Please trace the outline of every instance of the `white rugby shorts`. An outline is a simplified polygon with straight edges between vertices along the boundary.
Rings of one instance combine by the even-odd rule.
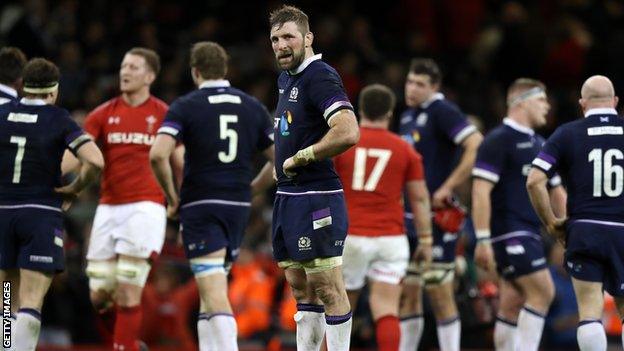
[[[141,201],[132,203],[116,205],[100,204],[97,208],[93,223],[87,256],[87,260],[106,260],[121,254],[141,258],[149,258],[153,252],[160,253],[164,242],[166,222],[166,210],[163,205],[149,201]]]
[[[346,238],[343,255],[343,273],[346,290],[356,290],[360,289],[365,285],[367,277],[372,280],[392,284],[399,284],[401,280],[405,275],[407,269],[409,258],[409,243],[405,234],[397,235],[373,237],[352,235],[350,233]]]

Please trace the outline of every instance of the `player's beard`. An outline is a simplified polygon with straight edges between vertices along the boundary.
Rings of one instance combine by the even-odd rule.
[[[285,64],[281,64],[278,58],[278,65],[284,70],[294,70],[301,65],[304,60],[305,54],[305,48],[302,47],[301,50],[297,51],[293,50],[292,53],[292,58],[290,62]]]

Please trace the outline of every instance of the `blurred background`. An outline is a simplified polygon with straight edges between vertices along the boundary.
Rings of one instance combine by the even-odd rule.
[[[397,114],[405,108],[402,102],[404,81],[411,57],[434,57],[444,73],[442,93],[459,105],[485,132],[500,122],[505,112],[505,91],[509,83],[520,76],[540,79],[547,84],[551,107],[548,124],[542,132],[546,137],[559,124],[581,117],[577,102],[581,84],[589,75],[602,74],[612,79],[617,93],[624,88],[624,2],[620,0],[551,0],[529,1],[466,0],[426,0],[372,1],[338,0],[330,1],[291,1],[309,15],[315,51],[339,71],[351,101],[356,103],[360,89],[370,83],[384,83],[393,89],[399,98]],[[139,45],[159,52],[163,69],[151,92],[168,103],[193,88],[188,66],[190,44],[202,40],[217,41],[225,47],[231,58],[227,78],[237,87],[259,98],[271,111],[277,103],[277,69],[268,38],[268,12],[284,3],[279,1],[163,0],[110,1],[102,0],[3,0],[0,5],[0,46],[19,46],[29,58],[40,56],[53,60],[62,70],[59,105],[69,109],[79,124],[95,106],[118,94],[118,68],[125,51]],[[230,296],[236,313],[242,349],[284,349],[294,346],[294,301],[270,252],[271,193],[254,198],[253,211],[240,257],[231,274]],[[89,301],[84,258],[98,195],[96,186],[76,203],[67,215],[67,270],[56,278],[43,308],[42,350],[97,350],[105,344]],[[169,223],[165,248],[154,266],[144,297],[145,322],[143,339],[155,350],[195,350],[198,293],[178,239],[178,223]],[[489,349],[497,301],[495,279],[475,269],[471,260],[473,236],[468,228],[460,246],[464,259],[456,283],[462,321],[462,346],[473,349]],[[569,279],[561,266],[563,248],[548,243],[549,257],[557,294],[549,315],[541,345],[550,350],[575,350],[576,304]],[[374,349],[374,329],[365,303],[360,303],[354,321],[352,348]],[[607,299],[604,324],[615,343],[619,343],[620,323],[611,299]],[[429,310],[421,350],[437,348],[434,321]]]

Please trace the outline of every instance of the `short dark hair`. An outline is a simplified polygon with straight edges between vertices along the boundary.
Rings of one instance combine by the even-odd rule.
[[[530,78],[518,78],[510,85],[507,91],[507,104],[510,105],[516,98],[520,94],[534,88],[539,88],[546,91],[546,87],[544,83],[538,80]]]
[[[23,72],[23,80],[25,95],[32,96],[47,95],[47,93],[38,94],[36,93],[29,93],[27,89],[42,89],[54,87],[59,82],[60,76],[60,72],[58,68],[54,63],[43,58],[32,58],[25,66]]]
[[[135,47],[131,49],[125,54],[129,54],[143,57],[147,65],[154,74],[157,75],[159,74],[161,67],[160,58],[158,54],[154,50],[146,48],[140,47]]]
[[[307,15],[303,11],[298,8],[294,6],[284,5],[279,8],[274,10],[270,13],[269,20],[271,29],[276,26],[281,27],[287,22],[294,22],[298,27],[300,32],[304,35],[309,32],[309,20]]]
[[[221,79],[225,77],[227,73],[227,66],[228,56],[224,48],[216,42],[205,41],[196,43],[192,46],[190,57],[190,66],[197,69],[201,75],[203,79]]]
[[[415,74],[425,75],[429,76],[431,85],[435,85],[441,83],[442,75],[440,70],[437,64],[433,59],[427,58],[416,58],[411,61],[409,72]]]
[[[359,108],[362,114],[362,117],[372,121],[376,121],[384,119],[389,113],[392,113],[395,107],[396,99],[395,95],[391,89],[384,85],[378,84],[367,85],[360,93],[359,100]]]
[[[3,47],[0,51],[0,83],[7,85],[13,85],[22,77],[23,69],[27,62],[26,56],[18,47]]]

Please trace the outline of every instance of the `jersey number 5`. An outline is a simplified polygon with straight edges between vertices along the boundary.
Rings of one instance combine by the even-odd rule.
[[[26,141],[27,141],[26,137],[15,136],[11,136],[10,143],[14,143],[17,144],[17,150],[15,158],[13,176],[12,183],[16,184],[20,183],[22,167],[22,161],[24,156]]]
[[[236,159],[237,153],[238,135],[236,130],[228,128],[229,123],[238,123],[238,115],[224,115],[219,115],[220,121],[220,139],[223,140],[229,139],[228,149],[227,152],[219,151],[218,156],[219,160],[223,163],[230,163]]]
[[[622,194],[624,187],[624,170],[622,166],[613,164],[614,160],[620,160],[624,159],[624,155],[623,152],[617,149],[608,149],[603,153],[603,149],[595,148],[588,155],[588,161],[593,163],[593,197],[601,197],[604,189],[604,194],[609,197],[616,197]]]
[[[392,150],[382,149],[377,149],[373,148],[369,149],[358,147],[355,151],[355,160],[352,184],[352,189],[360,191],[375,191],[378,183],[385,169],[392,154]],[[375,157],[377,160],[367,181],[365,182],[366,167],[367,161],[367,157]]]

